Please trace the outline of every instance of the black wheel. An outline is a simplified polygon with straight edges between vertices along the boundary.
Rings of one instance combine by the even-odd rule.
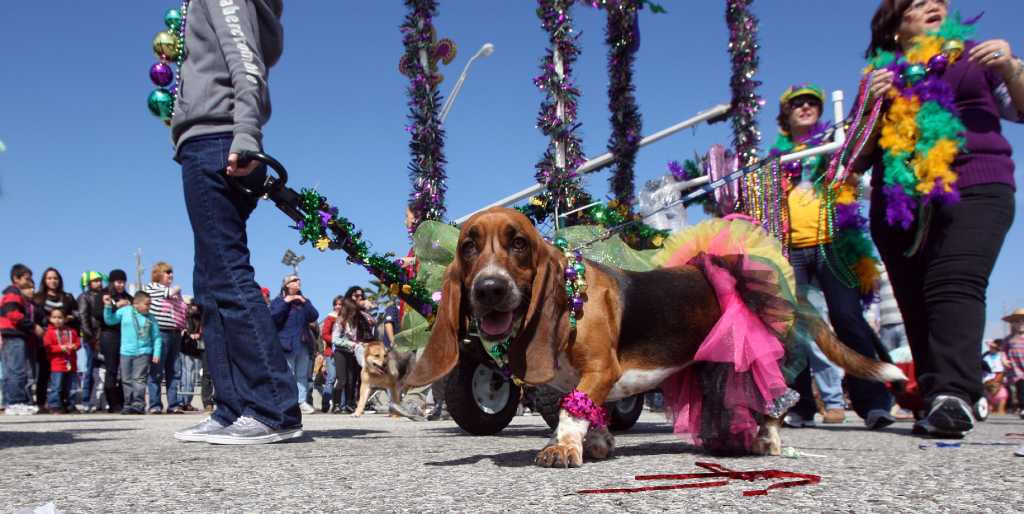
[[[642,413],[644,405],[644,394],[643,393],[627,397],[610,404],[606,404],[610,417],[609,429],[612,431],[625,431],[631,428],[635,424]]]
[[[446,401],[449,413],[458,426],[472,435],[493,435],[504,429],[512,420],[518,408],[521,390],[492,366],[481,363],[477,360],[460,356],[460,360],[446,386]]]

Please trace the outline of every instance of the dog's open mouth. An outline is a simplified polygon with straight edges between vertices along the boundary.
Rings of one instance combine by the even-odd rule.
[[[479,318],[479,329],[482,337],[487,340],[500,340],[506,338],[511,334],[515,320],[515,311],[509,311],[505,312],[499,311],[493,311]]]

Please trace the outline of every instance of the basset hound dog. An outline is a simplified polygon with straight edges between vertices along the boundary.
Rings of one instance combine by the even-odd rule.
[[[530,385],[546,384],[567,393],[577,388],[599,405],[656,388],[669,376],[691,365],[696,351],[722,314],[715,292],[703,273],[692,265],[641,272],[625,271],[584,259],[587,281],[586,301],[576,329],[571,331],[563,275],[567,260],[558,248],[544,240],[528,218],[513,209],[491,208],[472,217],[461,227],[455,259],[446,269],[438,313],[428,344],[406,381],[408,385],[428,384],[447,374],[459,361],[459,343],[474,319],[481,337],[490,341],[512,340],[507,356],[512,373]],[[539,466],[577,467],[585,458],[602,459],[611,455],[615,442],[607,428],[591,429],[589,421],[577,418],[562,409],[557,427],[550,441],[534,459]],[[821,319],[811,329],[823,353],[853,376],[883,381],[904,379],[897,367],[864,357],[843,345]],[[765,417],[752,450],[756,453],[777,455],[781,452],[780,419]]]

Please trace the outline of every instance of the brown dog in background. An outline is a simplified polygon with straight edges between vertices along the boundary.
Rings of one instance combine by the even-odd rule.
[[[353,415],[358,417],[363,414],[372,389],[384,389],[390,394],[391,411],[395,414],[410,417],[404,412],[395,408],[401,405],[401,394],[403,380],[415,362],[415,353],[391,351],[381,341],[373,341],[366,344],[364,350],[364,363],[361,373],[361,383],[358,400],[357,407]]]

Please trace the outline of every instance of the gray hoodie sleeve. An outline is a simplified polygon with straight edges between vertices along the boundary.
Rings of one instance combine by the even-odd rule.
[[[250,0],[229,0],[225,2],[204,2],[228,67],[232,86],[234,90],[233,125],[234,136],[229,153],[237,153],[244,150],[261,151],[261,119],[265,119],[270,107],[266,65],[260,51],[258,17]]]

